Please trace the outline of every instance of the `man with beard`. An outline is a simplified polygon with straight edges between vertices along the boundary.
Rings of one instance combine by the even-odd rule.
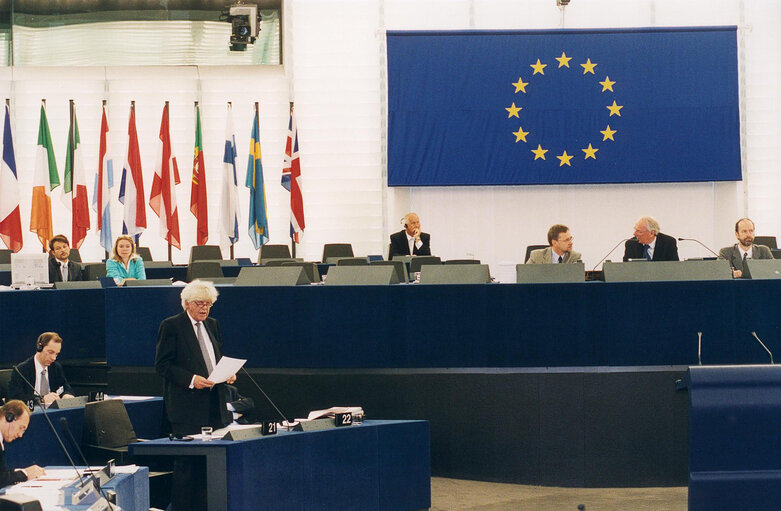
[[[719,258],[729,261],[733,274],[733,278],[739,278],[750,279],[751,277],[748,267],[744,264],[747,259],[773,259],[772,253],[768,246],[754,244],[755,232],[754,222],[747,218],[742,218],[735,223],[735,235],[738,241],[735,245],[722,248],[719,252]]]

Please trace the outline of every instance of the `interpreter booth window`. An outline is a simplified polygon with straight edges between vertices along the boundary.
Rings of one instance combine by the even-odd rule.
[[[65,0],[54,2],[47,0],[13,0],[0,3],[0,65],[13,66],[138,66],[161,65],[278,65],[282,63],[281,44],[281,0],[259,0],[255,3],[226,0],[194,2],[190,0],[140,1]]]

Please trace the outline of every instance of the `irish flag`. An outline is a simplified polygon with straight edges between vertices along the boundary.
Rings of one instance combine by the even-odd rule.
[[[36,233],[44,251],[47,250],[49,240],[53,237],[51,199],[50,192],[60,185],[53,145],[45,109],[45,99],[41,105],[38,137],[32,194],[30,231]]]

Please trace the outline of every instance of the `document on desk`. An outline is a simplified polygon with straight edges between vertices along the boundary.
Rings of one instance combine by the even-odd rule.
[[[224,356],[220,358],[218,363],[209,376],[208,379],[216,384],[225,382],[229,378],[237,373],[243,366],[246,362],[246,359],[238,359]]]

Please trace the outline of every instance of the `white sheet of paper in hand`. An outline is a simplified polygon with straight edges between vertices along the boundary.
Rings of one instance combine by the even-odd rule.
[[[217,365],[209,376],[208,379],[216,384],[224,382],[229,378],[238,372],[241,367],[246,363],[246,359],[239,359],[223,356],[222,356]]]

